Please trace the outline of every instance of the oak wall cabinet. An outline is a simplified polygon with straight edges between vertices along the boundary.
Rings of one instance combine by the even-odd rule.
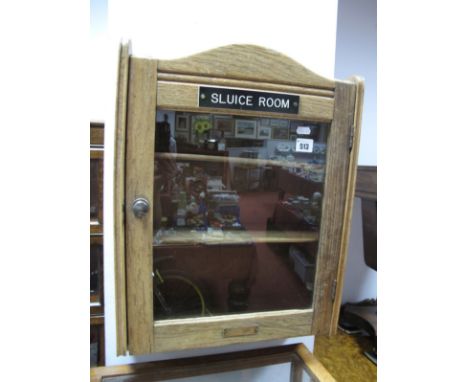
[[[342,81],[321,77],[282,54],[257,46],[231,45],[177,60],[162,60],[133,57],[127,44],[120,50],[116,116],[114,213],[115,220],[116,299],[118,354],[140,354],[225,345],[308,335],[333,334],[337,326],[354,190],[364,83],[358,78]]]

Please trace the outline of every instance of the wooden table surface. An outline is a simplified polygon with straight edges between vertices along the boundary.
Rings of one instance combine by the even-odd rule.
[[[322,336],[315,337],[314,354],[324,366],[337,381],[358,382],[377,381],[377,366],[373,363],[364,355],[364,351],[372,349],[372,343],[369,337],[357,337],[346,334],[338,329],[337,335],[332,337]]]

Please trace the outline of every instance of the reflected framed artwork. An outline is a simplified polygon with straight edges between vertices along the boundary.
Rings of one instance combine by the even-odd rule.
[[[255,120],[249,120],[239,119],[235,121],[235,137],[238,138],[251,138],[253,139],[257,137],[256,133],[257,123]]]

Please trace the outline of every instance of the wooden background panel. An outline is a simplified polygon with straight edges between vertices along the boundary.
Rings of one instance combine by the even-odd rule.
[[[158,81],[158,93],[157,104],[160,109],[178,110],[197,111],[197,112],[233,114],[251,116],[296,119],[308,119],[323,122],[331,121],[333,116],[334,104],[334,99],[326,97],[307,95],[300,95],[299,114],[290,114],[272,113],[244,110],[239,110],[215,108],[198,108],[198,94],[200,85]]]
[[[154,351],[161,352],[176,350],[211,347],[242,343],[246,343],[291,337],[311,335],[312,315],[312,309],[305,310],[294,310],[245,314],[226,316],[199,318],[188,320],[176,320],[156,321],[154,325]],[[234,337],[224,335],[226,329],[231,329],[233,333],[245,334]],[[256,328],[255,334],[250,328]]]
[[[94,219],[90,219],[90,232],[93,234],[98,234],[103,233],[103,184],[104,168],[103,170],[104,162],[104,148],[95,146],[90,148],[90,158],[91,162],[96,161],[98,162],[98,170],[97,179],[94,181],[97,182],[98,188],[98,193],[97,197],[98,201],[97,210],[97,215]]]
[[[115,292],[117,355],[125,355],[127,348],[127,327],[126,298],[125,243],[124,209],[125,197],[125,153],[126,131],[127,107],[127,95],[128,85],[130,47],[127,43],[126,45],[121,45],[119,53],[116,113],[115,118],[116,122],[114,148],[115,146],[114,159],[114,248],[115,270]]]
[[[93,120],[90,124],[90,144],[93,146],[103,146],[104,144],[104,123],[102,122],[93,122]]]
[[[356,185],[355,196],[360,197],[364,199],[377,200],[377,166],[359,166],[357,172]]]
[[[341,250],[343,223],[345,215],[345,208],[349,161],[349,144],[353,123],[355,92],[355,86],[349,83],[339,82],[335,90],[335,104],[334,117],[327,142],[328,146],[325,177],[324,196],[322,208],[322,217],[319,244],[316,267],[317,271],[315,276],[313,301],[314,311],[313,334],[329,334],[334,302],[334,296],[336,292],[338,267]]]
[[[128,349],[133,355],[149,353],[153,350],[153,319],[152,276],[153,198],[154,155],[156,109],[156,90],[157,62],[153,60],[131,58],[130,65],[130,73],[128,97],[126,159],[126,246],[127,278],[127,305]],[[146,198],[150,203],[150,211],[141,218],[135,218],[132,209],[133,200],[140,197]]]
[[[259,46],[249,45],[229,45],[188,57],[175,60],[160,60],[159,65],[159,71],[163,72],[226,78],[247,80],[305,87],[310,87],[326,89],[335,89],[335,81],[321,76],[311,71],[292,59],[280,53]]]
[[[366,265],[375,270],[377,270],[377,200],[362,199],[361,203],[362,221],[363,235],[364,257]]]

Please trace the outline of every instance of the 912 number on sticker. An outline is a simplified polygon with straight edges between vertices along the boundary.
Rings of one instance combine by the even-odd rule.
[[[312,153],[313,151],[313,139],[296,138],[296,152],[301,152]]]

